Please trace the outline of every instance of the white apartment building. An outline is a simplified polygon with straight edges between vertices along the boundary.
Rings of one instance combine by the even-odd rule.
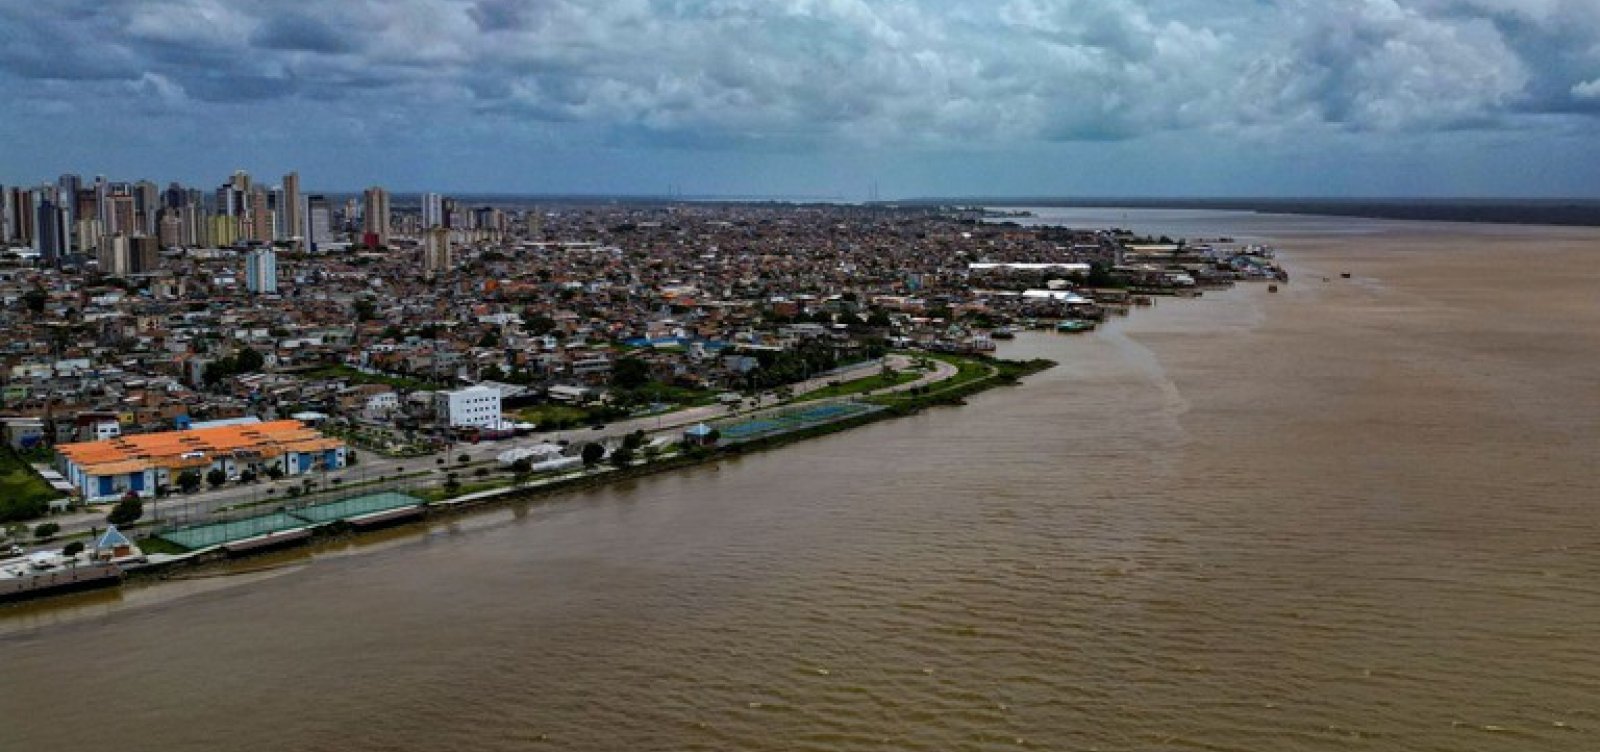
[[[501,392],[497,389],[485,386],[474,386],[458,390],[436,392],[435,397],[435,407],[439,421],[451,427],[474,426],[485,428],[497,428],[501,422]]]

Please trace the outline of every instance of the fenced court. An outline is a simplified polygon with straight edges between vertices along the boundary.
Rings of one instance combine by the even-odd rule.
[[[281,512],[260,515],[222,522],[190,527],[162,533],[158,537],[191,550],[202,549],[235,541],[287,530],[306,527],[308,523],[303,519]]]
[[[381,492],[319,504],[295,510],[291,514],[315,525],[353,517],[407,507],[417,506],[423,503],[423,499],[395,492]]]
[[[719,422],[716,427],[724,441],[735,443],[789,433],[797,430],[830,423],[882,409],[877,406],[856,402],[840,401],[790,407],[759,414],[743,419],[735,419]]]
[[[340,520],[424,504],[423,499],[394,491],[381,491],[267,513],[245,516],[235,519],[179,528],[159,533],[157,537],[192,551],[288,530],[315,527]]]

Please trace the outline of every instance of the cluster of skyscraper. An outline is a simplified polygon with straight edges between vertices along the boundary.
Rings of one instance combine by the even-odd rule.
[[[3,189],[3,208],[0,212],[0,239],[15,247],[31,247],[45,263],[56,264],[74,255],[97,258],[105,271],[139,271],[139,249],[169,247],[229,247],[240,243],[287,244],[308,249],[332,241],[334,224],[329,202],[321,195],[301,196],[297,172],[285,175],[280,185],[269,187],[254,183],[247,172],[237,171],[212,194],[173,183],[164,191],[151,181],[111,182],[100,176],[87,185],[76,175],[63,175],[53,184]],[[135,249],[131,261],[121,255],[124,247]]]
[[[421,267],[430,278],[452,268],[454,244],[501,238],[510,226],[507,215],[497,207],[474,207],[434,192],[420,195],[420,212],[393,213],[389,191],[375,186],[364,190],[359,202],[351,195],[338,213],[326,195],[302,195],[297,172],[289,172],[276,186],[261,185],[240,169],[211,193],[173,183],[163,191],[152,181],[115,182],[98,175],[90,184],[71,174],[35,187],[0,187],[0,245],[34,256],[43,266],[94,265],[103,273],[120,276],[156,270],[163,248],[235,248],[245,253],[247,286],[252,292],[276,292],[276,248],[317,253],[345,240],[371,249],[390,248],[393,236],[419,241]]]

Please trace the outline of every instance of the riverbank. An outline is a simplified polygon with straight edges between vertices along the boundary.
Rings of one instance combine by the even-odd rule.
[[[936,407],[962,405],[967,397],[993,388],[1016,385],[1023,378],[1057,365],[1042,357],[1019,362],[983,356],[960,357],[930,353],[929,358],[954,367],[947,378],[917,387],[918,381],[896,383],[892,390],[872,396],[852,395],[874,409],[773,435],[705,447],[687,447],[669,455],[637,460],[623,468],[603,464],[579,472],[558,475],[544,483],[483,488],[467,487],[453,495],[423,502],[418,514],[396,518],[395,525],[413,524],[480,512],[484,509],[551,498],[580,491],[714,463],[737,456],[774,450],[794,443],[841,432],[882,421],[913,415]],[[276,542],[264,539],[263,545],[234,548],[216,546],[190,553],[158,537],[141,539],[141,544],[152,543],[161,553],[148,564],[127,570],[126,584],[134,584],[211,575],[234,562],[280,551],[285,548],[345,541],[380,530],[386,526],[361,526],[336,521],[307,527],[307,534],[287,536]],[[935,369],[930,373],[944,373],[949,369]]]

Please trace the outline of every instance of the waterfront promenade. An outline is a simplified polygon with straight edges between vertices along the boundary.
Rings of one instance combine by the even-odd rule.
[[[539,433],[502,441],[455,445],[439,452],[407,458],[387,457],[372,451],[361,451],[357,465],[313,476],[325,489],[337,485],[360,486],[389,481],[418,489],[443,484],[443,474],[434,471],[442,466],[454,471],[463,467],[458,458],[465,453],[470,459],[467,470],[493,462],[496,456],[511,449],[545,443],[615,442],[636,431],[643,431],[651,438],[677,439],[683,427],[770,410],[840,382],[851,382],[877,375],[885,364],[898,371],[913,367],[913,360],[905,354],[890,354],[885,360],[864,362],[794,384],[792,399],[785,400],[769,390],[744,401],[737,411],[723,405],[697,406],[671,412],[614,421],[598,431],[587,427]],[[294,477],[243,485],[230,484],[223,487],[147,500],[145,524],[160,527],[205,522],[223,510],[289,501],[287,490],[301,484],[304,478]],[[62,528],[63,537],[105,528],[105,506],[53,518]],[[951,379],[958,369],[944,360],[930,359],[932,369],[911,381],[881,389],[879,393],[903,392]],[[39,549],[60,547],[56,543]]]

